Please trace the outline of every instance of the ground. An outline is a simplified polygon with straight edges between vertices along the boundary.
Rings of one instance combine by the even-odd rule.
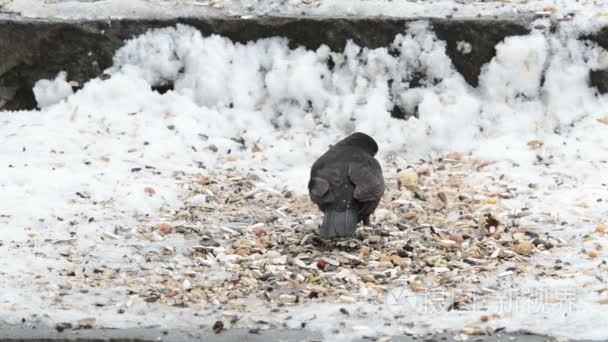
[[[98,232],[92,247],[82,250],[78,232],[67,239],[57,240],[31,233],[25,242],[3,241],[10,259],[31,257],[58,262],[45,273],[22,271],[17,274],[5,274],[4,285],[28,290],[8,308],[29,323],[55,321],[57,331],[117,325],[116,316],[122,317],[119,326],[170,326],[174,329],[217,331],[244,328],[250,332],[281,328],[297,329],[349,339],[359,336],[424,335],[458,328],[451,337],[494,335],[510,326],[509,320],[546,314],[564,316],[574,314],[581,302],[579,288],[568,286],[513,287],[522,280],[540,283],[584,275],[602,277],[604,268],[589,272],[557,259],[576,246],[543,230],[543,227],[562,225],[556,218],[538,211],[534,204],[542,198],[542,189],[511,180],[509,176],[497,173],[492,163],[471,159],[454,152],[444,158],[407,165],[384,165],[388,174],[386,194],[375,216],[374,227],[361,227],[356,238],[334,241],[321,241],[316,230],[321,215],[306,196],[271,188],[252,175],[227,172],[175,176],[185,189],[184,207],[162,213],[158,218],[139,217],[133,226]],[[591,231],[587,239],[601,239],[604,227],[597,223],[597,232]],[[375,328],[364,323],[372,314],[376,323],[383,322],[384,328]],[[598,244],[587,253],[594,259],[601,251]],[[46,319],[35,313],[40,306],[51,316]],[[152,188],[145,189],[148,196],[158,196]],[[511,207],[513,203],[527,203],[525,207]],[[425,322],[434,315],[435,325]],[[523,323],[520,328],[535,328]]]
[[[509,37],[496,46],[496,56],[483,68],[478,88],[471,88],[453,67],[442,43],[424,21],[412,23],[389,48],[366,49],[349,42],[343,51],[293,49],[280,37],[242,45],[218,36],[205,37],[187,25],[155,30],[127,42],[115,55],[113,68],[74,91],[67,74],[37,83],[33,90],[41,110],[0,113],[0,287],[0,317],[10,332],[34,325],[68,335],[86,331],[110,333],[108,329],[147,329],[144,334],[211,334],[219,339],[244,334],[254,338],[269,331],[289,337],[301,331],[328,340],[446,337],[465,341],[480,336],[515,338],[523,331],[564,339],[607,339],[604,308],[608,301],[605,257],[607,162],[604,156],[608,149],[606,97],[588,84],[589,71],[607,67],[606,51],[598,45],[578,40],[578,31],[533,31],[527,36]],[[362,131],[377,139],[387,190],[370,227],[360,227],[355,238],[326,241],[319,238],[317,228],[322,216],[306,196],[309,167],[331,144],[354,131]],[[407,121],[393,118],[390,114],[395,102],[413,113]],[[170,81],[174,89],[161,94],[150,87]]]

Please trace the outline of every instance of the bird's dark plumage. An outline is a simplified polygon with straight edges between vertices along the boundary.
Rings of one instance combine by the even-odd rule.
[[[357,223],[361,221],[369,225],[369,218],[378,205],[384,192],[384,181],[380,164],[374,157],[378,150],[378,146],[374,140],[366,134],[357,132],[345,138],[333,146],[314,163],[311,169],[311,175],[308,185],[310,198],[324,213],[324,218],[320,232],[322,237],[326,238],[354,235]]]

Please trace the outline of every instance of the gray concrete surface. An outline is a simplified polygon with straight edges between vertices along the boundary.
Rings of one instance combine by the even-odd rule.
[[[131,341],[164,341],[171,342],[185,341],[225,342],[232,341],[246,342],[279,341],[332,341],[331,337],[324,338],[321,334],[307,330],[269,330],[256,332],[245,329],[236,329],[226,330],[217,334],[212,331],[194,329],[190,331],[165,330],[153,327],[147,328],[119,329],[82,329],[78,330],[66,329],[60,332],[53,328],[25,324],[23,325],[0,325],[0,342],[14,341],[79,341],[83,342],[102,341],[124,342]],[[508,341],[540,342],[557,340],[555,338],[530,334],[521,332],[517,333],[500,333],[490,336],[469,336],[469,341],[489,342]],[[446,333],[438,335],[412,336],[392,336],[390,340],[403,342],[426,341],[444,341],[449,342],[456,341],[457,333]],[[385,336],[368,336],[355,341],[373,341]]]

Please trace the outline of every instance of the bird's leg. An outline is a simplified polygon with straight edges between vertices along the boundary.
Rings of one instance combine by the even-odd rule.
[[[363,222],[364,226],[369,226],[367,227],[371,226],[370,217],[370,215],[366,215],[368,216],[363,217]]]
[[[372,224],[370,218],[371,214],[364,217],[363,218],[362,222],[364,226],[369,227],[372,229],[373,234],[379,235],[381,230],[382,226],[378,224]]]
[[[372,228],[374,231],[380,228],[380,225],[376,224],[372,224],[371,221],[370,216],[371,218],[371,214],[369,215],[368,215],[363,218],[363,222],[362,222],[364,226]]]

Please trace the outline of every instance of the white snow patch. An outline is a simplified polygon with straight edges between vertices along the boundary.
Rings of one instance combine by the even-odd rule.
[[[465,55],[470,53],[472,50],[472,46],[469,42],[465,41],[458,41],[457,44],[457,49],[460,53],[465,54]]]
[[[0,12],[15,13],[25,17],[75,19],[142,18],[220,17],[239,16],[248,19],[265,16],[286,16],[323,17],[350,16],[420,18],[473,18],[478,16],[489,17],[501,16],[505,18],[512,18],[518,15],[539,15],[565,21],[561,24],[571,24],[589,29],[605,24],[607,19],[608,2],[593,0],[544,0],[510,1],[491,0],[485,1],[463,0],[429,0],[407,1],[377,0],[342,0],[320,1],[282,0],[211,0],[207,1],[195,0],[107,0],[103,1],[89,0],[63,0],[49,1],[27,0],[12,0],[0,7]]]
[[[58,74],[54,80],[49,80],[43,79],[36,82],[34,86],[33,91],[38,107],[43,108],[58,103],[73,94],[72,86],[66,81],[67,73],[63,71]]]

